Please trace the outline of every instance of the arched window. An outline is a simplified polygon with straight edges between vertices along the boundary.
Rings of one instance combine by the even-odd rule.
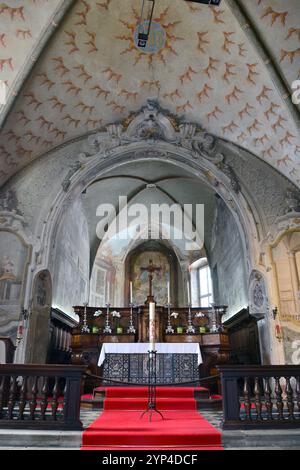
[[[202,307],[206,307],[210,306],[211,303],[213,303],[213,294],[212,285],[211,272],[210,268],[208,264],[205,265],[199,268],[198,273],[199,281],[199,306]]]
[[[190,266],[191,282],[192,303],[193,307],[208,307],[214,302],[212,285],[211,272],[208,262],[207,258],[201,258],[195,262]]]

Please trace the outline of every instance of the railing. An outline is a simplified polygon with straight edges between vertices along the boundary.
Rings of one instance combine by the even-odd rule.
[[[221,377],[223,404],[223,429],[247,429],[270,428],[276,429],[285,428],[296,428],[300,427],[300,366],[229,366],[218,367]]]
[[[82,424],[80,420],[80,402],[82,377],[86,369],[86,366],[55,365],[8,364],[0,366],[0,428],[11,428],[61,430],[82,430]]]

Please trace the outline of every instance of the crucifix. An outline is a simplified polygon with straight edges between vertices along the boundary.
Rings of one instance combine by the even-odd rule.
[[[150,258],[149,263],[150,264],[146,267],[142,267],[140,268],[142,272],[143,272],[147,271],[148,275],[149,287],[149,294],[145,303],[148,304],[151,302],[155,302],[153,294],[153,280],[154,274],[155,272],[159,272],[163,269],[162,268],[161,266],[155,266],[154,267],[153,262]]]

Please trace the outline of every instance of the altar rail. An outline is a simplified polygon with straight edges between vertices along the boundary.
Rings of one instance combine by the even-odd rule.
[[[300,366],[232,366],[231,365],[218,367],[221,377],[223,404],[223,429],[253,429],[270,428],[274,429],[295,428],[300,428]]]
[[[81,382],[86,366],[14,364],[8,364],[0,366],[0,428],[40,429],[49,430],[81,430],[80,413]]]

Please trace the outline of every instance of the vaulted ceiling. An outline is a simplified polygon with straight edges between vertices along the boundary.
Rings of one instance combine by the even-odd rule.
[[[96,181],[88,188],[83,196],[83,202],[88,222],[92,260],[101,241],[98,237],[97,228],[100,218],[96,216],[98,205],[108,203],[114,206],[117,215],[120,194],[127,197],[129,206],[133,204],[142,204],[147,207],[152,203],[162,204],[166,203],[171,205],[175,203],[181,205],[192,204],[194,208],[196,204],[203,204],[205,208],[204,215],[204,224],[205,230],[203,234],[207,250],[210,244],[216,198],[213,190],[181,168],[177,168],[166,162],[155,162],[145,161],[137,163],[130,163],[122,167],[122,172],[116,169],[106,174],[105,178]],[[122,242],[119,238],[115,246],[120,250],[124,249],[131,241],[127,239]],[[173,240],[173,244],[178,246],[182,254],[188,255],[182,247],[185,241]]]
[[[223,0],[220,9],[178,0],[161,0],[156,3],[154,20],[162,25],[167,37],[165,46],[156,54],[143,54],[134,47],[133,37],[140,11],[141,0],[80,0],[72,1],[46,0],[8,1],[0,4],[0,79],[5,80],[9,88],[8,105],[1,107],[3,123],[0,146],[0,184],[29,163],[58,146],[103,127],[108,123],[125,120],[131,112],[139,110],[149,97],[157,99],[162,107],[186,120],[199,123],[210,132],[247,149],[277,169],[295,183],[300,185],[300,164],[299,110],[291,101],[292,82],[300,76],[300,1],[293,0]],[[27,81],[23,82],[24,76],[36,60]],[[70,9],[57,26],[64,11]]]

